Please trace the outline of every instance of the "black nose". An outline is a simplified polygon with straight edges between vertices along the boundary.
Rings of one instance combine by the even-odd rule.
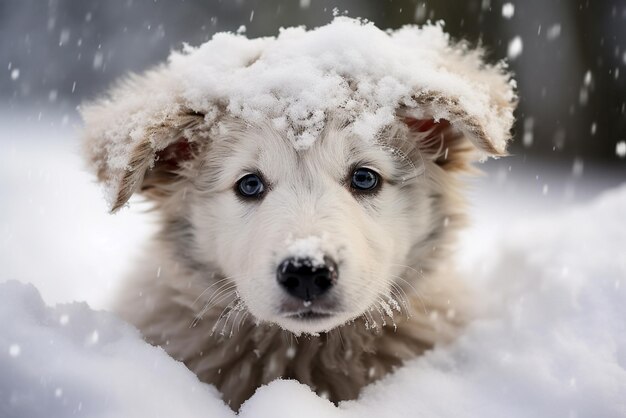
[[[290,258],[285,260],[278,266],[277,273],[277,279],[280,285],[291,295],[305,301],[311,301],[329,290],[333,285],[337,277],[337,264],[327,256],[322,264],[307,258]]]

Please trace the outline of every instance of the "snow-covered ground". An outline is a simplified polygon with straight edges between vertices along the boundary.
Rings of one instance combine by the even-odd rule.
[[[471,181],[474,225],[464,234],[458,257],[466,278],[481,288],[485,315],[473,323],[458,341],[413,361],[385,379],[365,389],[360,399],[334,406],[295,381],[277,381],[261,389],[241,408],[240,417],[377,417],[381,416],[450,417],[626,417],[626,189],[624,171],[616,174],[594,166],[556,167],[522,162],[520,156],[487,164],[490,176]],[[75,128],[55,116],[43,115],[40,121],[17,114],[4,122],[0,138],[0,280],[0,290],[0,417],[141,417],[145,416],[218,417],[234,416],[210,386],[199,383],[192,373],[161,351],[142,342],[137,332],[107,313],[90,309],[106,307],[107,297],[154,228],[141,203],[109,216],[101,191],[82,167],[78,154]],[[25,286],[10,279],[34,284]]]
[[[81,159],[76,124],[60,115],[43,113],[40,121],[37,114],[16,112],[0,119],[3,128],[0,134],[0,263],[0,281],[14,279],[35,284],[47,303],[68,302],[78,300],[87,301],[93,308],[105,307],[111,289],[127,267],[152,229],[150,214],[141,214],[141,205],[135,205],[134,210],[110,216],[102,193],[93,176],[88,173]]]

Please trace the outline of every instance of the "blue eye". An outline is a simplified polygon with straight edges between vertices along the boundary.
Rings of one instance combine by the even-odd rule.
[[[260,197],[265,190],[265,186],[263,182],[259,176],[255,174],[249,174],[240,179],[237,185],[237,190],[241,196],[245,197],[252,198]]]
[[[375,189],[379,184],[380,179],[378,174],[374,171],[370,169],[366,168],[358,168],[352,173],[351,187],[359,191],[371,191]]]

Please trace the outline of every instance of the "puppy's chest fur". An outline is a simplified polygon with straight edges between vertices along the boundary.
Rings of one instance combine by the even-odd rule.
[[[452,275],[439,274],[423,278],[415,291],[407,290],[407,300],[400,311],[393,311],[391,315],[375,310],[327,333],[318,336],[302,335],[298,337],[273,325],[259,324],[243,311],[233,310],[225,315],[231,297],[217,304],[197,319],[202,306],[197,297],[206,289],[206,277],[173,261],[165,249],[158,246],[151,252],[151,263],[145,264],[121,295],[116,310],[126,319],[138,327],[148,342],[162,347],[174,358],[183,362],[204,382],[215,385],[227,403],[235,410],[261,386],[279,378],[296,380],[311,387],[317,393],[335,402],[357,398],[363,387],[387,374],[406,360],[416,357],[440,342],[450,341],[466,317],[455,295],[464,293]],[[221,279],[216,274],[213,283]],[[155,279],[157,268],[160,276]]]

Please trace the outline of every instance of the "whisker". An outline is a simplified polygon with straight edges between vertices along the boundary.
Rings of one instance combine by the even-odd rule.
[[[395,303],[394,309],[401,313],[403,307],[408,320],[411,315],[411,304],[406,294],[397,284],[392,282],[391,284],[390,294],[395,296],[400,301],[400,305],[397,300],[392,298]]]
[[[233,277],[231,276],[227,277],[225,277],[220,280],[217,281],[208,286],[203,292],[199,294],[192,304],[192,306],[196,304],[201,297],[210,289],[214,286],[218,284],[231,279]]]
[[[237,319],[240,317],[241,313],[245,311],[245,306],[243,302],[239,296],[237,299],[238,301],[236,305],[232,309],[236,311],[236,314],[234,319],[233,320],[231,328],[229,335],[230,338],[234,335],[235,327],[236,322],[237,324]]]
[[[244,313],[241,318],[237,327],[237,332],[239,332],[242,324],[244,323],[247,318],[249,314],[249,311],[245,310]]]
[[[207,303],[199,313],[195,317],[194,321],[193,326],[197,325],[197,322],[203,318],[205,314],[209,311],[215,306],[232,296],[233,293],[236,293],[236,286],[230,287],[232,288],[224,289],[219,297],[214,298],[212,303]]]
[[[211,330],[211,331],[210,335],[214,335],[215,332],[221,321],[225,316],[226,313],[231,311],[230,310],[231,306],[237,301],[238,297],[237,297],[231,301],[228,305],[226,305],[217,318]],[[225,330],[223,328],[219,335],[224,335],[223,331]],[[226,320],[225,324],[227,322],[227,318]]]
[[[217,306],[225,300],[232,296],[233,293],[236,292],[236,288],[234,287],[227,289],[223,290],[219,296],[214,299],[212,303],[207,303],[200,312],[195,316],[201,318],[208,312],[216,306]]]
[[[390,265],[396,266],[408,269],[414,272],[415,272],[418,277],[422,278],[424,277],[424,273],[421,271],[419,271],[413,267],[406,265],[394,263],[390,263]]]
[[[380,297],[379,300],[376,301],[374,305],[375,308],[378,312],[381,318],[381,322],[383,327],[386,326],[386,321],[382,310],[380,306]]]
[[[410,287],[410,288],[415,294],[421,303],[425,314],[428,314],[428,310],[426,306],[426,304],[421,293],[409,282],[405,279],[399,276],[393,275],[391,276],[399,280],[400,280]]]
[[[232,282],[229,282],[224,284],[215,290],[208,299],[205,304],[205,306],[211,304],[214,299],[215,298],[219,297],[220,294],[225,290],[230,289],[237,286],[236,285],[236,284]]]

